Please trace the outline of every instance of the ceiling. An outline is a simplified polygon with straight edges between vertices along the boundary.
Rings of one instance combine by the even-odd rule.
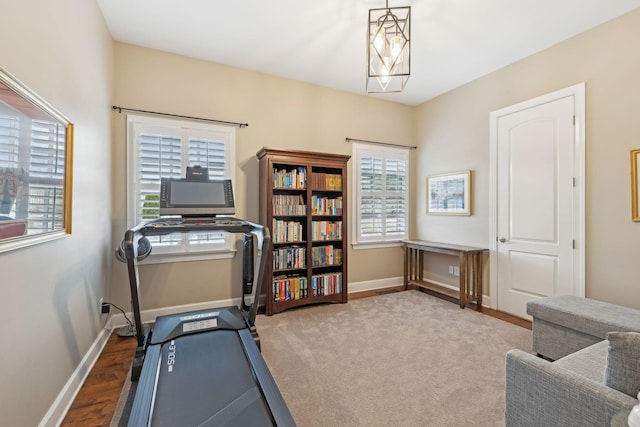
[[[97,0],[114,40],[282,77],[360,94],[365,94],[366,48],[368,9],[385,7],[385,1],[375,0]],[[389,7],[411,6],[411,76],[403,93],[369,95],[409,105],[416,105],[634,9],[640,7],[639,0],[390,0]]]

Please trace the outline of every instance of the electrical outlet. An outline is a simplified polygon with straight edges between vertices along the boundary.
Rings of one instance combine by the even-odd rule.
[[[449,265],[449,274],[454,274],[454,267],[453,265]]]
[[[99,303],[100,309],[100,313],[103,314],[108,314],[110,311],[110,304],[103,301],[103,298],[100,298]]]
[[[454,266],[454,276],[458,276],[460,275],[459,266]]]

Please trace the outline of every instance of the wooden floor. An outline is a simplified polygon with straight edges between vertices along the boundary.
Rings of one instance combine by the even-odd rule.
[[[109,426],[114,413],[125,381],[129,381],[128,374],[136,345],[134,337],[122,338],[113,333],[64,419],[62,426]],[[530,330],[532,322],[490,309],[469,304],[466,309],[475,309],[485,314],[525,328]],[[383,290],[369,291],[349,294],[349,300],[379,295],[384,293],[402,291],[403,287],[400,286]]]
[[[61,426],[109,426],[117,405],[125,380],[129,381],[128,374],[133,358],[136,345],[136,340],[132,337],[122,338],[113,332],[103,351],[76,397]]]

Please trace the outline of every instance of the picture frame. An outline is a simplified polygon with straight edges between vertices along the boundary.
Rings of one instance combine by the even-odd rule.
[[[638,193],[640,190],[640,177],[638,174],[638,165],[640,161],[640,149],[636,149],[630,151],[631,169],[631,194],[632,216],[632,221],[640,222],[640,196]]]
[[[426,188],[427,194],[427,214],[442,215],[457,215],[468,216],[472,215],[472,200],[471,196],[472,186],[472,173],[470,170],[427,176]]]

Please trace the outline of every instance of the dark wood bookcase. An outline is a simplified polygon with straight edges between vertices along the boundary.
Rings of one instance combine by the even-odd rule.
[[[259,222],[269,228],[271,233],[271,244],[265,250],[268,261],[264,274],[263,288],[266,292],[266,314],[272,315],[293,307],[326,302],[347,303],[347,162],[351,156],[345,155],[298,151],[291,151],[263,148],[256,155],[259,160],[260,200]]]

